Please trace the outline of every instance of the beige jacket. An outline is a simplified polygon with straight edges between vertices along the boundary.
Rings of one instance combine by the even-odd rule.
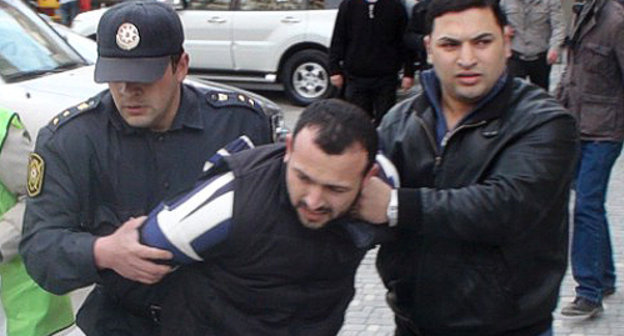
[[[12,192],[18,195],[18,201],[15,206],[10,209],[0,217],[0,262],[5,262],[17,255],[17,249],[21,235],[23,218],[25,207],[25,196],[27,173],[27,164],[29,154],[32,150],[31,138],[25,129],[20,129],[10,128],[3,146],[0,150],[0,181]]]

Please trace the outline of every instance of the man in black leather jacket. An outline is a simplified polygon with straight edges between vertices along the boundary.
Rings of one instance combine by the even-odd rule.
[[[380,144],[399,171],[402,188],[392,189],[373,178],[363,191],[358,208],[359,216],[371,222],[388,224],[398,228],[399,242],[382,245],[376,264],[388,291],[388,301],[395,313],[396,335],[552,335],[552,312],[556,307],[559,289],[566,267],[568,235],[568,211],[569,190],[578,150],[578,142],[574,119],[543,90],[507,75],[505,64],[510,54],[509,34],[496,0],[436,0],[428,8],[429,35],[424,39],[434,68],[421,74],[423,92],[412,99],[395,106],[383,120],[379,128]]]

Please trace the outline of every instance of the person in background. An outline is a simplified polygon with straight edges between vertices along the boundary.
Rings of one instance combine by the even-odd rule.
[[[363,108],[377,125],[383,116],[396,102],[397,78],[399,71],[403,69],[401,88],[405,91],[413,86],[414,67],[412,54],[406,51],[403,40],[407,19],[405,7],[397,0],[345,0],[340,4],[334,27],[329,54],[330,79],[332,84],[344,92],[344,99]]]
[[[27,273],[21,258],[17,253],[18,243],[21,237],[23,216],[24,215],[28,156],[32,149],[31,138],[16,114],[0,107],[0,270],[0,299],[4,313],[5,325],[0,331],[0,335],[13,336],[47,336],[70,327],[74,321],[73,311],[69,296],[59,296],[46,292],[37,285]]]
[[[532,82],[548,91],[551,66],[558,60],[565,37],[565,23],[560,0],[500,0],[500,5],[505,13],[512,28],[512,55],[509,61],[509,71],[514,77],[527,78]]]
[[[84,102],[61,113],[39,132],[35,148],[29,159],[28,196],[20,252],[29,273],[41,287],[53,293],[63,294],[78,288],[96,284],[78,312],[77,325],[88,335],[155,335],[159,323],[160,301],[172,277],[165,278],[173,269],[162,262],[172,258],[171,252],[144,246],[139,240],[138,230],[143,217],[160,202],[194,186],[208,159],[221,147],[245,133],[256,144],[270,143],[272,137],[270,120],[255,101],[243,95],[227,91],[215,92],[182,83],[188,73],[189,57],[183,48],[184,36],[179,17],[171,5],[155,1],[129,1],[112,7],[103,14],[97,30],[98,58],[95,67],[95,82],[108,84],[108,89]]]
[[[73,20],[80,11],[80,5],[79,0],[59,0],[59,10],[61,18],[61,23],[66,26],[71,27]]]
[[[602,301],[604,297],[611,295],[616,291],[616,276],[605,204],[611,170],[621,152],[624,136],[624,6],[613,0],[590,0],[582,4],[568,39],[568,62],[556,95],[578,121],[581,141],[581,154],[576,174],[573,237],[571,249],[572,274],[577,283],[575,300],[562,308],[561,314],[566,317],[582,319],[595,316],[603,311]]]
[[[378,253],[377,268],[388,291],[387,300],[395,314],[396,336],[429,335],[442,336],[454,335],[471,336],[497,335],[552,336],[552,313],[557,305],[560,287],[567,265],[569,193],[578,151],[578,143],[575,120],[556,100],[542,89],[506,74],[506,66],[511,42],[504,15],[496,0],[433,0],[428,8],[426,46],[433,69],[421,73],[422,93],[395,106],[379,125],[380,147],[397,168],[402,187],[392,188],[373,177],[364,187],[357,206],[357,216],[368,222],[388,225],[397,229],[398,241],[382,244]]]
[[[422,71],[431,68],[431,66],[427,60],[427,54],[423,39],[426,34],[426,17],[427,7],[431,0],[418,0],[416,4],[412,8],[412,13],[407,26],[404,38],[404,42],[408,52],[413,54],[414,61],[416,65],[416,69]]]

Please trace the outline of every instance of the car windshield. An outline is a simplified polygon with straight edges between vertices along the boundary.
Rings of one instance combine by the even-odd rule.
[[[85,65],[86,63],[70,46],[47,25],[34,14],[28,15],[9,3],[0,1],[0,74],[4,82],[9,83],[29,79],[51,73],[63,71]],[[29,10],[24,6],[24,10]]]

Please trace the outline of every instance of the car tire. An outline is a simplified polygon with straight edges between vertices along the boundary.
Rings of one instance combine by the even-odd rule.
[[[281,81],[284,86],[286,97],[294,104],[300,106],[305,106],[315,101],[334,96],[337,89],[330,84],[328,61],[328,55],[324,52],[317,50],[303,50],[292,55],[286,62],[283,67],[281,74]]]

